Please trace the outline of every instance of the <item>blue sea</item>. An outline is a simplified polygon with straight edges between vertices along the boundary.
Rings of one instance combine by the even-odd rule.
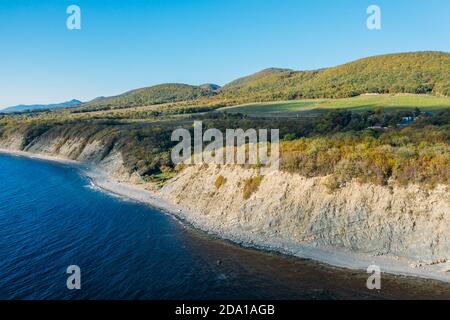
[[[333,299],[356,298],[447,298],[448,285],[433,281],[387,276],[383,278],[383,290],[371,291],[366,288],[367,273],[340,269],[305,260],[244,248],[212,237],[182,224],[173,218],[151,207],[112,195],[92,187],[91,181],[72,166],[21,157],[0,154],[0,299]],[[69,275],[66,271],[69,265],[78,265],[81,271],[81,290],[69,290],[65,284]]]

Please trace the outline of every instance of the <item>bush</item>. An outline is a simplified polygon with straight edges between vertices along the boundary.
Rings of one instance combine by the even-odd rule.
[[[333,189],[353,179],[363,182],[369,182],[384,186],[392,181],[402,185],[413,184],[419,184],[433,186],[437,184],[450,184],[450,148],[448,134],[448,126],[436,127],[429,126],[424,128],[405,128],[401,130],[389,130],[382,133],[377,137],[366,132],[354,133],[339,133],[322,137],[310,138],[304,138],[294,141],[284,141],[281,145],[281,169],[290,172],[310,177],[333,175],[337,181],[329,181],[329,189]]]
[[[253,177],[246,180],[245,181],[244,187],[243,190],[243,198],[246,200],[250,198],[253,193],[257,191],[262,181],[263,177],[264,176],[256,176],[258,177]]]
[[[340,180],[334,175],[330,175],[325,182],[325,186],[330,194],[335,192],[336,191],[341,188],[342,184]]]
[[[226,179],[227,178],[225,178],[221,175],[217,177],[214,184],[216,188],[216,189],[220,189],[220,188],[224,183],[225,185]]]

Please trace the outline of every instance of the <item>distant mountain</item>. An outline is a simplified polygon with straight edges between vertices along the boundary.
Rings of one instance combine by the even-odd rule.
[[[208,83],[206,84],[201,85],[198,87],[205,89],[215,91],[220,89],[221,88],[220,86],[215,84]]]
[[[82,102],[78,100],[74,99],[69,101],[61,103],[54,104],[40,105],[19,105],[6,108],[2,110],[0,110],[0,112],[4,112],[8,113],[17,112],[31,111],[41,109],[55,109],[59,108],[72,107],[80,105]]]

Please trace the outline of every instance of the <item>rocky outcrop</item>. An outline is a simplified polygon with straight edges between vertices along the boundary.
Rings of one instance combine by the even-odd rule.
[[[123,164],[122,156],[119,150],[115,149],[110,149],[100,141],[96,140],[91,140],[87,137],[69,137],[56,134],[49,130],[25,146],[23,144],[24,139],[22,133],[15,133],[4,136],[0,139],[0,148],[15,151],[23,151],[32,153],[59,157],[63,159],[68,159],[91,164],[103,170],[115,178],[122,181],[130,181],[137,178],[128,172]]]

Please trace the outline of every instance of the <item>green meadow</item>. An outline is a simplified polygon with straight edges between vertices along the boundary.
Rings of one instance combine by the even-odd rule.
[[[259,103],[254,103],[222,108],[221,111],[232,113],[239,113],[254,116],[288,117],[303,116],[313,116],[334,109],[346,109],[357,112],[382,108],[386,112],[419,108],[425,111],[439,111],[450,107],[450,97],[439,97],[428,95],[363,95],[358,97],[339,99],[311,99],[275,102]]]

